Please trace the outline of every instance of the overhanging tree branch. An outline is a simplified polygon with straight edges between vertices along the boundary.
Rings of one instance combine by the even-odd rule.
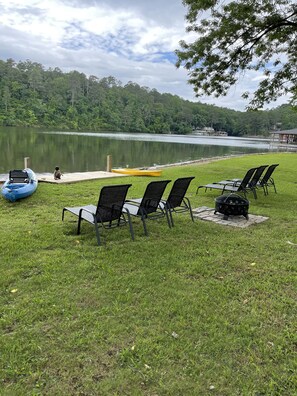
[[[266,103],[277,99],[277,95],[288,94],[295,94],[297,90],[295,75],[297,63],[297,8],[294,1],[286,0],[279,0],[276,5],[275,0],[244,0],[232,1],[227,4],[218,0],[183,0],[184,5],[188,7],[186,18],[189,23],[187,30],[197,33],[197,38],[193,43],[180,42],[181,49],[176,51],[177,57],[177,67],[185,67],[189,75],[189,82],[193,85],[196,96],[207,95],[213,95],[217,96],[226,95],[230,87],[238,81],[241,72],[247,70],[262,71],[265,78],[254,93],[254,97],[250,103],[257,103],[257,107],[262,107]],[[208,19],[197,19],[204,11],[208,11]],[[264,85],[269,94],[263,94]],[[273,74],[276,78],[272,78]]]

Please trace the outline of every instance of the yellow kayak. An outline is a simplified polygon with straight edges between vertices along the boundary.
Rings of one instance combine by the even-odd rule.
[[[112,172],[117,173],[136,176],[161,176],[162,172],[161,170],[146,169],[128,168],[114,168],[113,167]]]

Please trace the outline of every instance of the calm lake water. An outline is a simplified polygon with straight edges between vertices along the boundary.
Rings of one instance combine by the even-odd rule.
[[[223,137],[208,137],[176,135],[117,133],[96,133],[44,131],[31,128],[2,128],[0,130],[0,174],[7,174],[10,169],[22,169],[24,165],[24,157],[30,157],[30,166],[36,173],[52,173],[56,165],[64,172],[76,172],[102,170],[106,170],[107,155],[111,155],[113,167],[146,167],[180,162],[233,154],[255,153],[269,151],[269,140]]]

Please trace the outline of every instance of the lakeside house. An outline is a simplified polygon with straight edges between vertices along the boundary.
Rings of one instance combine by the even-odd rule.
[[[269,134],[271,134],[270,145],[273,146],[287,148],[297,149],[297,128],[294,129],[273,131]]]
[[[200,136],[228,136],[228,133],[224,131],[217,131],[213,129],[215,128],[210,127],[206,127],[202,129],[196,129],[192,131],[193,135]]]

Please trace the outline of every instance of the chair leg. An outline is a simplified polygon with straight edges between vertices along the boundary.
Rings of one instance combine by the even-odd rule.
[[[129,213],[128,209],[126,209],[126,213],[128,218],[129,227],[132,240],[134,241],[135,239],[133,226],[132,224],[130,212]]]
[[[141,210],[141,222],[142,220],[145,235],[148,236],[148,233],[146,223],[146,214],[144,210],[142,208]]]
[[[188,206],[191,218],[194,223],[194,218],[192,210],[191,204],[188,198],[186,196],[184,199],[186,203],[187,207]]]
[[[81,234],[80,233],[81,223],[82,218],[81,220],[81,216],[79,216],[78,221],[77,231],[77,235]]]
[[[94,223],[96,234],[98,246],[100,246],[101,245],[100,238],[99,230],[97,221],[95,215],[94,217]]]
[[[266,197],[267,193],[266,190],[266,186],[263,182],[261,185],[260,183],[260,187],[264,188],[263,189],[263,192]]]
[[[172,213],[174,210],[175,209],[171,208],[169,203],[167,202],[166,201],[162,209],[160,206],[160,208],[162,212],[165,211],[165,213],[167,221],[169,228],[173,227],[174,225],[174,223]]]
[[[252,190],[254,198],[257,199],[257,196],[255,188],[250,189]]]
[[[174,227],[174,223],[172,214],[172,210],[168,209],[169,214],[171,223],[171,227]]]
[[[171,228],[174,224],[173,225],[173,220],[171,210],[167,210],[169,209],[165,206],[165,213],[167,221],[169,228]]]
[[[145,235],[148,236],[147,228],[146,225],[145,216],[141,216],[141,219],[143,223],[144,231]]]
[[[198,195],[199,189],[205,186],[198,186],[196,191],[196,195]],[[207,190],[207,188],[205,188],[205,193]]]

